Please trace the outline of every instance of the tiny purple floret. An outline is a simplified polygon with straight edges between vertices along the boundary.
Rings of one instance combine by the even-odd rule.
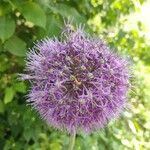
[[[42,118],[50,125],[59,129],[64,129],[71,133],[73,131],[79,131],[90,132],[96,129],[104,128],[109,121],[118,117],[126,106],[127,96],[129,85],[128,61],[126,59],[122,58],[115,53],[99,38],[92,37],[85,33],[83,29],[79,27],[74,31],[68,29],[63,31],[61,37],[62,41],[55,38],[49,38],[39,42],[28,52],[27,56],[25,74],[21,74],[21,80],[29,80],[31,84],[31,89],[28,95],[28,103],[30,103],[34,109],[38,111]]]

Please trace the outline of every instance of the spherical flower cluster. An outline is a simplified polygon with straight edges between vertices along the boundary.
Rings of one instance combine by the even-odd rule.
[[[44,120],[46,120],[49,125],[59,129],[65,129],[70,133],[75,130],[77,132],[81,130],[87,132],[104,127],[110,120],[119,116],[126,104],[127,94],[129,83],[128,62],[113,52],[111,50],[103,41],[98,38],[92,37],[85,33],[83,29],[77,28],[75,31],[71,30],[67,26],[67,30],[63,30],[61,38],[64,40],[53,39],[49,38],[39,42],[28,52],[25,73],[20,76],[24,80],[29,80],[31,84],[31,89],[28,95],[28,101],[39,113]]]

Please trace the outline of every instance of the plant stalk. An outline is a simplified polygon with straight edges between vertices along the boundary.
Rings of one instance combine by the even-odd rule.
[[[68,150],[73,150],[75,142],[76,135],[76,131],[74,130],[70,135],[70,139],[69,146]]]

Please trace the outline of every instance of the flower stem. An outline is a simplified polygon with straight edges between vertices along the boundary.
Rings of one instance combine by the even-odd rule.
[[[73,150],[74,144],[75,143],[76,131],[75,130],[71,133],[70,138],[69,146],[68,150]]]

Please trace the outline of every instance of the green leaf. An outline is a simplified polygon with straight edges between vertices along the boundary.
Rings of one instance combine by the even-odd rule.
[[[31,129],[27,129],[29,130],[24,131],[23,135],[26,140],[28,141],[32,138],[33,134],[33,133]]]
[[[25,56],[26,52],[26,44],[23,40],[16,36],[11,37],[8,41],[7,40],[4,44],[4,48],[10,52],[11,53],[17,56]]]
[[[61,22],[54,17],[56,16],[49,16],[51,15],[47,16],[47,17],[46,32],[48,36],[55,36],[53,35],[58,36],[56,35],[60,34],[61,30],[60,32],[61,28]]]
[[[49,14],[45,17],[47,17],[46,20],[47,20],[46,25],[46,29],[44,29],[40,27],[36,28],[35,30],[35,34],[37,37],[37,39],[40,39],[46,37],[46,36],[51,37],[52,37],[60,35],[62,26],[62,22],[57,18],[55,18],[57,17],[51,14]]]
[[[62,148],[61,144],[57,142],[52,143],[50,144],[50,148],[56,150],[61,150]]]
[[[0,100],[0,113],[3,113],[4,111],[4,105],[2,100]]]
[[[0,16],[5,16],[3,15],[7,14],[11,12],[11,7],[8,3],[2,2],[1,1],[0,8]]]
[[[33,2],[24,2],[26,3],[22,3],[21,6],[20,4],[18,8],[19,10],[23,15],[27,21],[31,22],[36,25],[41,27],[45,28],[46,22],[46,17],[45,13],[41,7],[37,4]]]
[[[25,83],[21,82],[19,83],[17,83],[13,85],[13,87],[15,90],[16,91],[21,93],[25,93],[26,91],[26,87]]]
[[[15,30],[15,23],[13,19],[9,16],[3,16],[1,17],[0,18],[0,38],[2,41],[3,42],[7,39],[12,36]]]
[[[85,22],[85,18],[79,14],[79,12],[74,8],[64,4],[58,4],[60,5],[55,5],[55,7],[53,7],[49,6],[49,7],[54,13],[58,13],[59,14],[63,17],[70,18],[76,21],[77,22]]]
[[[6,104],[12,101],[15,94],[15,93],[12,87],[8,87],[7,89],[6,87],[4,99],[4,103]]]

